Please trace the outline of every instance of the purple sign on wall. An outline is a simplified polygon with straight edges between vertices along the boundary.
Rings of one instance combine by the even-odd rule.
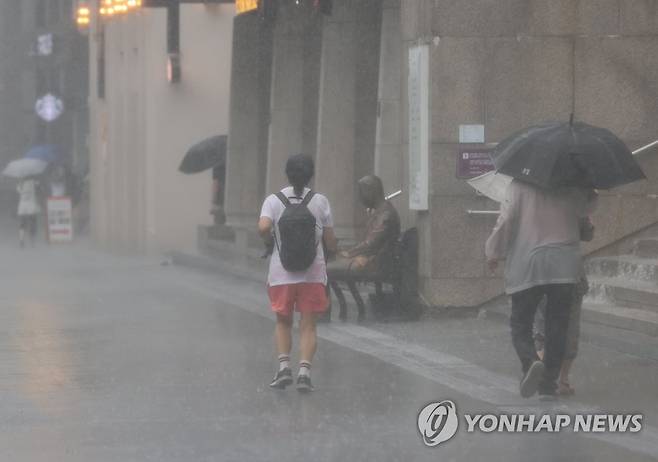
[[[490,155],[493,149],[487,148],[472,148],[464,147],[459,149],[457,161],[457,178],[470,179],[486,173],[495,169],[493,162]]]

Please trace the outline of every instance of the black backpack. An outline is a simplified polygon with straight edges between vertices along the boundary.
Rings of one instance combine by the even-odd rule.
[[[284,269],[290,272],[298,272],[307,270],[313,263],[317,254],[316,231],[317,224],[315,216],[311,213],[307,206],[315,193],[310,190],[299,204],[292,204],[288,198],[281,192],[276,194],[277,198],[284,204],[285,209],[277,223],[279,231],[280,242],[277,241],[280,259]]]

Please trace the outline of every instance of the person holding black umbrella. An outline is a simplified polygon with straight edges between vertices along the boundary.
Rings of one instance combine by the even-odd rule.
[[[579,220],[586,217],[592,212],[596,197],[593,190],[571,187],[556,189],[544,189],[515,179],[508,188],[498,221],[486,243],[485,251],[490,268],[494,270],[500,260],[505,260],[505,277],[506,291],[512,298],[511,328],[513,344],[521,362],[524,377],[521,383],[520,392],[523,397],[530,397],[538,391],[542,396],[553,396],[556,392],[556,382],[563,359],[569,316],[569,310],[576,286],[581,277],[581,263]],[[540,361],[535,349],[532,330],[536,309],[544,295],[546,299],[546,328],[544,361]]]
[[[220,225],[225,223],[225,217],[223,209],[224,203],[224,185],[226,174],[227,135],[217,135],[203,140],[190,147],[186,153],[179,167],[179,171],[185,174],[196,174],[212,169],[212,206],[210,213],[214,218],[214,225]]]
[[[577,283],[581,277],[580,221],[590,215],[597,203],[595,189],[608,189],[646,178],[627,146],[609,130],[574,121],[572,115],[568,123],[546,123],[521,130],[499,143],[492,155],[497,172],[514,178],[507,188],[499,218],[485,246],[485,253],[490,268],[494,270],[500,260],[505,260],[505,286],[512,299],[511,329],[513,343],[522,365],[523,377],[519,391],[523,397],[530,397],[538,391],[542,397],[552,398],[556,395],[556,382],[564,357],[570,309]],[[534,345],[532,327],[538,304],[546,296],[546,325],[544,358],[540,361]]]

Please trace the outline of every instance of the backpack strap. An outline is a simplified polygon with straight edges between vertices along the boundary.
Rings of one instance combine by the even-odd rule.
[[[287,207],[291,205],[291,203],[287,197],[282,192],[278,192],[275,194],[278,199],[283,203],[285,207]]]
[[[277,192],[275,195],[284,205],[286,207],[292,205],[289,199],[286,195],[281,192]],[[303,199],[300,204],[301,205],[307,206],[315,194],[315,192],[311,190],[310,190]]]
[[[310,190],[306,195],[301,203],[301,205],[307,206],[313,197],[314,197],[315,193],[314,191]]]
[[[285,194],[284,194],[280,191],[276,193],[275,192],[275,196],[283,203],[285,208],[286,208],[291,205],[291,203]],[[276,233],[277,232],[273,232],[274,241],[278,251],[280,252],[280,248]]]

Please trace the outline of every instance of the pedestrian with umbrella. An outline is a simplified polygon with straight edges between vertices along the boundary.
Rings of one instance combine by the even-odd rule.
[[[214,216],[215,224],[223,224],[225,220],[223,209],[224,201],[224,185],[226,173],[226,165],[227,135],[217,135],[205,139],[189,148],[184,157],[179,167],[179,171],[186,174],[196,174],[207,170],[212,169],[213,186],[212,187],[212,208],[210,213]]]
[[[179,171],[186,174],[193,174],[202,172],[225,164],[226,160],[227,140],[227,135],[217,135],[205,139],[197,143],[188,149],[179,167]]]
[[[29,159],[34,159],[41,160],[47,163],[57,163],[60,157],[58,148],[54,145],[48,144],[42,144],[34,146],[28,150],[25,154],[24,158]]]
[[[27,237],[29,237],[30,243],[33,246],[35,242],[37,231],[37,216],[41,213],[41,209],[38,198],[38,193],[39,181],[34,177],[28,177],[21,180],[16,188],[19,195],[18,214],[20,222],[19,233],[19,243],[21,247],[25,246]]]
[[[20,221],[19,232],[19,242],[21,247],[25,246],[27,237],[29,237],[31,244],[34,244],[37,231],[37,218],[41,211],[38,196],[38,188],[39,184],[37,177],[45,171],[48,165],[46,161],[32,158],[25,158],[11,161],[2,172],[5,176],[18,179],[17,191],[19,196],[19,200],[17,213]]]
[[[550,123],[527,128],[501,141],[492,155],[497,172],[514,178],[507,189],[498,220],[484,248],[489,266],[493,271],[501,260],[505,260],[505,289],[512,299],[511,327],[513,344],[521,363],[523,375],[519,391],[524,398],[539,392],[541,398],[550,399],[556,396],[557,380],[564,356],[570,309],[582,268],[582,258],[580,250],[580,221],[591,214],[596,203],[595,189],[607,189],[645,178],[641,169],[624,143],[608,130],[581,123],[574,123],[572,118],[569,123]],[[532,329],[537,307],[542,297],[546,297],[546,325],[544,358],[540,361],[535,348]]]

